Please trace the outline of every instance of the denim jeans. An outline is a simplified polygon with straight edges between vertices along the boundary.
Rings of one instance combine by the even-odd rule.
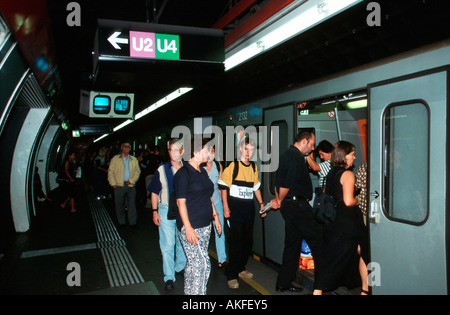
[[[158,210],[161,220],[159,228],[160,247],[162,255],[163,262],[164,282],[171,280],[175,281],[175,272],[180,272],[186,267],[186,257],[177,232],[176,220],[167,220],[168,205],[159,203]]]
[[[212,227],[215,232],[215,241],[216,251],[218,258],[218,262],[223,262],[227,260],[226,249],[225,244],[224,225],[224,221],[223,206],[222,202],[218,202],[220,203],[215,204],[216,211],[218,212],[219,218],[222,228],[222,232],[220,236],[218,235],[213,220]]]

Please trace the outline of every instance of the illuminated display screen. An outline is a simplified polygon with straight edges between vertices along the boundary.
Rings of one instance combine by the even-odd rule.
[[[105,96],[99,95],[100,96],[95,96],[93,102],[93,110],[95,114],[107,114],[110,112],[111,106],[111,100],[109,96]]]
[[[124,115],[129,113],[131,108],[131,101],[129,97],[123,96],[118,96],[120,97],[116,97],[114,103],[114,112],[117,114],[124,114]]]

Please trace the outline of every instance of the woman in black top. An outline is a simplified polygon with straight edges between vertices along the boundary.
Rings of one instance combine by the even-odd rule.
[[[187,260],[184,275],[184,291],[186,295],[206,295],[206,287],[211,269],[208,249],[211,231],[211,221],[214,221],[217,233],[221,235],[221,226],[218,215],[211,198],[214,190],[214,186],[210,180],[206,170],[199,165],[203,162],[206,162],[207,152],[206,142],[199,140],[200,144],[192,142],[191,148],[192,150],[191,159],[179,169],[174,178],[174,188],[179,212],[177,216],[177,225],[179,232],[179,236],[185,252]]]
[[[353,173],[350,169],[353,165],[355,158],[355,146],[348,142],[344,141],[340,141],[335,144],[332,152],[331,163],[333,167],[328,174],[326,182],[326,192],[331,195],[337,203],[337,211],[336,220],[328,225],[324,229],[324,255],[323,286],[323,290],[333,290],[342,285],[352,288],[362,286],[362,294],[368,294],[367,271],[366,267],[367,257],[367,240],[362,215],[357,205],[358,201],[354,196],[355,177]]]

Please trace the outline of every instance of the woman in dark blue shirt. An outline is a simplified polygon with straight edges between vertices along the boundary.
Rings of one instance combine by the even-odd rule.
[[[208,176],[207,172],[200,164],[206,161],[207,153],[206,142],[198,139],[197,143],[191,140],[191,158],[188,163],[184,163],[183,167],[179,169],[174,178],[174,188],[179,212],[177,215],[177,225],[181,242],[185,251],[187,262],[184,274],[184,291],[186,295],[202,294],[206,294],[206,287],[210,274],[211,268],[208,249],[211,231],[211,221],[214,220],[215,226],[218,234],[221,235],[221,226],[218,215],[211,198],[214,190],[214,187]]]

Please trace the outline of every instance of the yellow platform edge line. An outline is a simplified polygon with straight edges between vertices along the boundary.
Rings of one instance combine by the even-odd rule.
[[[272,293],[266,289],[261,285],[252,279],[239,278],[248,284],[262,295],[272,295]],[[209,255],[217,261],[218,259],[216,253],[211,250],[209,250]]]

